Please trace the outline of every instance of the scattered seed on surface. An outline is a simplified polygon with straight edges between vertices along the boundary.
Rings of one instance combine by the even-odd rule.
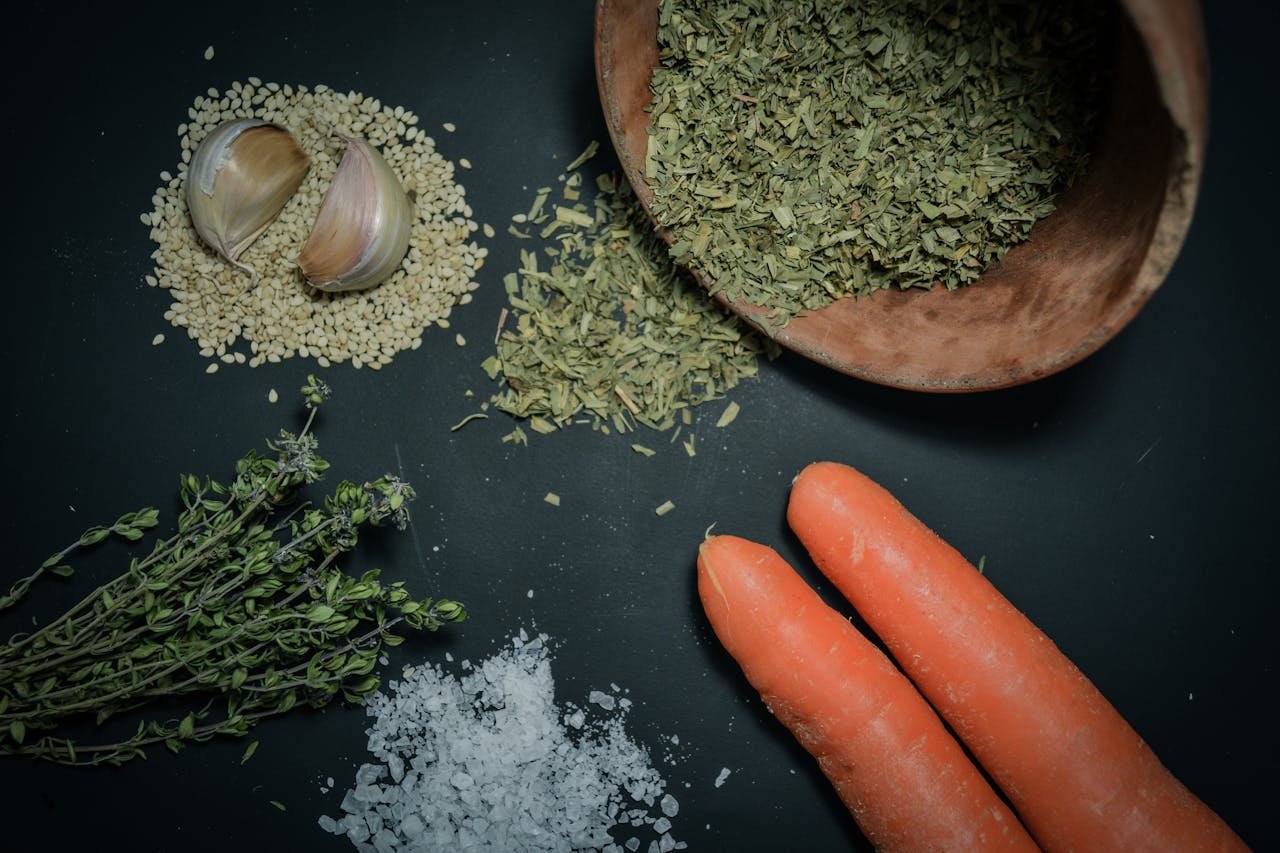
[[[157,346],[163,343],[165,339],[165,335],[162,333],[157,333],[153,338],[151,342],[153,346]]]
[[[273,404],[278,402],[279,396],[275,388],[271,388],[268,393],[267,398],[269,402]]]
[[[657,516],[663,516],[669,513],[675,508],[675,504],[672,501],[668,500],[653,510]]]
[[[461,168],[468,169],[472,168],[470,161],[466,158],[460,158],[458,162]]]
[[[442,124],[443,129],[448,132],[452,133],[456,131],[456,125],[451,122],[446,122]]]
[[[493,238],[496,232],[493,227],[489,223],[485,223],[482,228],[484,235],[488,238]]]
[[[219,368],[219,364],[217,362],[213,362],[207,366],[205,370],[206,374],[212,374],[217,372]]]
[[[462,347],[466,345],[466,341],[463,335],[459,333],[460,334],[456,334],[455,339],[457,346]]]
[[[212,60],[215,54],[214,47],[211,45],[206,48],[203,55],[205,60]]]

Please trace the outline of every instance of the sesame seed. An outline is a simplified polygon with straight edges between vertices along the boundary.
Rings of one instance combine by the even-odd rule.
[[[451,122],[445,122],[442,126],[445,131],[452,133],[456,131],[456,125]]]
[[[337,93],[320,85],[311,90],[249,78],[248,84],[234,83],[224,91],[213,89],[194,99],[179,130],[182,164],[161,174],[162,185],[152,195],[152,210],[140,217],[156,247],[148,283],[168,291],[162,314],[171,326],[185,328],[203,356],[256,366],[293,357],[314,358],[323,368],[339,362],[374,369],[390,364],[396,353],[420,346],[427,326],[446,327],[450,310],[479,286],[474,278],[487,253],[469,240],[480,227],[472,219],[464,188],[455,181],[453,166],[436,152],[434,141],[415,127],[417,116],[361,93]],[[399,269],[381,285],[361,292],[321,293],[304,287],[289,262],[305,243],[338,164],[324,127],[353,127],[379,149],[407,191],[416,198],[408,255]],[[224,121],[231,117],[252,117],[289,127],[312,164],[300,187],[270,228],[246,248],[237,260],[256,272],[256,283],[250,284],[250,274],[210,253],[191,226],[183,190],[188,163],[202,141]]]
[[[217,362],[213,362],[207,366],[205,370],[206,374],[212,374],[217,372],[219,368],[219,364]]]
[[[206,61],[214,59],[214,47],[211,45],[206,48],[204,54],[204,58]]]
[[[273,404],[278,402],[279,396],[277,390],[271,387],[268,392],[267,397],[268,401]]]
[[[165,335],[162,333],[158,333],[153,337],[152,341],[152,345],[157,346],[163,343],[165,339]]]

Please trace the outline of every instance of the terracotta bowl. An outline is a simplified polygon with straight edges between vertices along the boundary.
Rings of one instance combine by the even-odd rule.
[[[1058,201],[1058,209],[1035,226],[1029,237],[971,284],[949,293],[945,288],[882,291],[868,297],[846,298],[776,329],[757,307],[725,303],[744,319],[786,347],[841,372],[884,385],[930,392],[964,392],[1011,387],[1061,371],[1098,350],[1133,318],[1163,281],[1186,235],[1198,189],[1207,130],[1207,56],[1197,0],[1122,0],[1115,76],[1088,171]],[[597,81],[608,128],[624,172],[647,211],[654,197],[644,178],[651,68],[658,64],[656,0],[597,0],[595,35]]]

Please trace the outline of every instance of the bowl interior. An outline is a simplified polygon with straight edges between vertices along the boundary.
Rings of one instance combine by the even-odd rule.
[[[1012,386],[1062,370],[1097,350],[1132,318],[1159,285],[1185,234],[1199,174],[1197,137],[1203,133],[1203,57],[1198,15],[1170,16],[1166,4],[1136,0],[1112,18],[1117,28],[1115,70],[1088,169],[1067,192],[1060,194],[1056,211],[1036,224],[1029,237],[965,288],[881,292],[865,297],[848,297],[778,328],[758,309],[742,302],[728,307],[780,344],[839,371],[880,384],[925,391],[974,391]],[[624,172],[647,211],[654,197],[644,178],[651,69],[658,64],[657,4],[649,0],[598,0],[596,27],[597,76],[607,124]],[[1176,93],[1192,100],[1185,121],[1201,123],[1190,135],[1166,107],[1170,79],[1193,83]],[[1142,19],[1143,7],[1161,5],[1153,23]]]

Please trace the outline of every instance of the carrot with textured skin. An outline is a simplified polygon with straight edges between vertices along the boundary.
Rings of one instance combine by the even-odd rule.
[[[1023,822],[1046,850],[1247,850],[1226,823],[1173,776],[1100,692],[1035,625],[1009,603],[969,562],[911,514],[884,489],[851,467],[823,461],[807,467],[794,482],[786,518],[816,563],[890,649],[892,655],[1009,798]]]
[[[1039,850],[1031,838],[948,732],[935,712],[886,656],[816,594],[773,549],[734,537],[718,535],[703,542],[698,555],[698,593],[716,634],[771,711],[813,755],[866,836],[881,850]]]

